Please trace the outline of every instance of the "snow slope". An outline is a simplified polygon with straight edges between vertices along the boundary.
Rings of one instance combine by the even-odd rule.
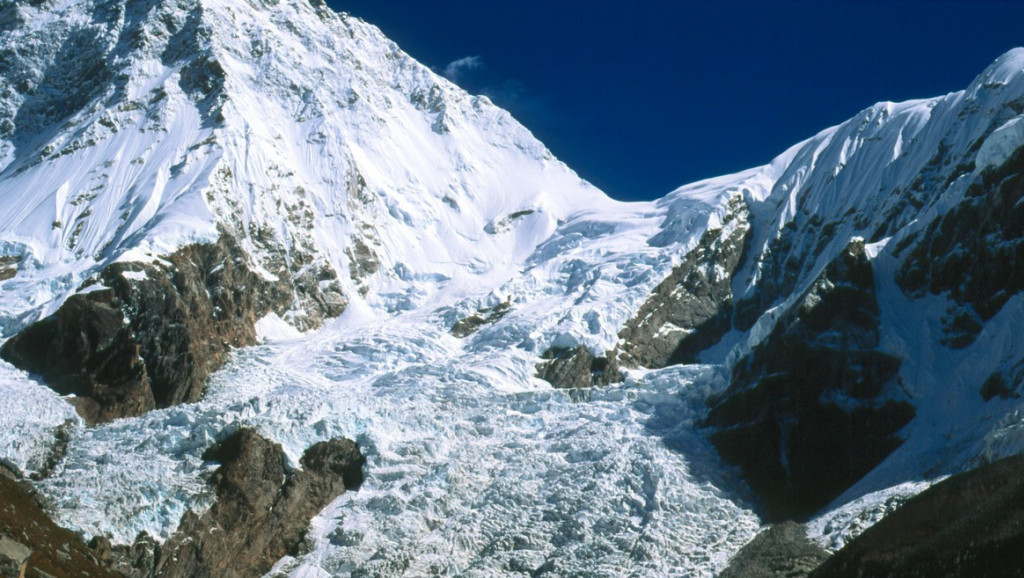
[[[776,158],[767,169],[774,177],[767,196],[749,202],[754,220],[751,252],[758,253],[733,278],[733,291],[739,300],[782,288],[774,303],[748,332],[733,331],[707,357],[733,364],[767,336],[781,313],[789,308],[852,239],[865,239],[874,272],[881,315],[881,350],[903,360],[896,380],[901,393],[915,406],[917,415],[900,433],[905,442],[871,472],[839,497],[811,525],[811,535],[833,550],[932,481],[1024,450],[1020,417],[1024,406],[1016,395],[986,399],[978,391],[989,376],[1019,367],[1024,349],[1016,338],[1021,321],[1020,294],[1013,296],[980,329],[977,339],[966,346],[953,346],[948,341],[949,318],[961,307],[947,291],[914,296],[899,282],[916,244],[926,239],[932,224],[971,201],[970,187],[982,181],[984,173],[1007,162],[1024,143],[1017,126],[1024,110],[1024,49],[1015,49],[1001,56],[965,90],[929,100],[876,104],[842,125],[824,131]],[[964,283],[971,283],[965,268],[959,274]],[[1001,265],[994,260],[987,265],[994,269]],[[991,258],[975,253],[974,260]]]
[[[55,309],[87,277],[113,260],[152,260],[186,243],[208,241],[225,230],[237,237],[266,275],[310,276],[346,303],[343,317],[300,337],[287,324],[305,328],[321,323],[307,295],[298,294],[286,320],[266,319],[259,324],[268,344],[244,353],[215,377],[205,401],[91,428],[72,427],[66,456],[40,485],[62,523],[126,543],[142,530],[166,538],[185,510],[210,503],[200,454],[214,439],[245,423],[255,425],[296,455],[313,440],[342,435],[359,439],[369,457],[368,482],[319,521],[312,554],[287,565],[298,574],[375,568],[387,575],[408,564],[443,565],[448,572],[532,570],[546,563],[566,569],[621,567],[709,575],[755,531],[756,517],[718,488],[730,484],[707,445],[689,430],[699,396],[679,401],[688,383],[721,384],[714,369],[680,369],[598,394],[590,403],[580,403],[533,377],[537,356],[551,345],[585,344],[598,352],[613,346],[619,328],[722,207],[744,175],[694,185],[653,204],[611,201],[556,160],[521,126],[482,97],[469,96],[399,51],[372,26],[303,2],[58,2],[43,9],[16,3],[2,8],[21,24],[2,31],[9,58],[0,89],[4,125],[0,188],[2,248],[18,261],[16,276],[0,285],[4,335]],[[5,364],[1,383],[15,396],[33,400],[33,418],[11,410],[0,415],[6,462],[26,473],[43,468],[53,429],[74,416],[57,396]],[[507,317],[461,341],[447,332],[454,321],[503,301],[512,304]],[[99,69],[99,80],[77,94],[70,89],[85,81],[81,68]]]
[[[301,0],[55,0],[44,7],[0,1],[0,91],[0,256],[16,259],[17,275],[0,283],[0,330],[4,338],[60,305],[89,276],[114,260],[152,260],[188,243],[235,235],[264,274],[298,279],[290,313],[259,322],[264,344],[240,352],[214,377],[203,401],[90,428],[73,425],[66,454],[39,485],[61,523],[126,544],[140,531],[167,538],[185,510],[209,504],[202,450],[243,424],[283,444],[293,462],[310,443],[337,436],[357,438],[368,457],[366,484],[342,497],[315,519],[306,554],[279,562],[277,572],[293,576],[564,573],[711,576],[760,525],[734,469],[724,466],[697,426],[706,396],[727,384],[729,364],[766,336],[779,314],[854,237],[868,238],[879,282],[886,351],[913,356],[900,375],[913,376],[918,418],[907,429],[908,442],[811,525],[818,538],[835,548],[899,496],[917,492],[931,479],[983,459],[1024,450],[1019,401],[970,402],[962,386],[1014,353],[1020,298],[1005,307],[976,345],[951,355],[928,330],[947,304],[940,295],[912,301],[892,281],[899,259],[891,248],[957,203],[970,176],[1005,160],[1022,140],[1012,103],[1024,96],[1024,51],[1009,52],[964,92],[903,104],[882,103],[795,146],[764,167],[683,187],[656,202],[624,204],[610,200],[555,159],[528,131],[483,97],[470,96],[417,63],[367,23]],[[732,281],[735,296],[752,296],[771,280],[766,258],[785,231],[796,230],[791,248],[801,267],[795,283],[749,331],[732,331],[708,357],[716,364],[630,371],[626,383],[584,393],[558,391],[534,377],[539,356],[550,347],[584,345],[597,355],[616,346],[618,331],[706,231],[718,227],[732,198],[744,198],[753,216],[752,256]],[[54,428],[75,417],[68,404],[25,374],[0,363],[0,459],[21,472],[38,472],[46,462]],[[462,340],[450,335],[454,322],[505,302],[511,312]],[[917,198],[911,186],[944,147],[938,195]],[[975,165],[945,182],[968,155]],[[323,302],[345,311],[334,320]]]
[[[348,301],[363,299],[390,311],[417,306],[427,294],[463,297],[466,286],[492,285],[516,270],[539,243],[582,208],[594,212],[634,212],[607,199],[556,160],[522,126],[483,97],[469,96],[399,51],[373,27],[304,2],[193,2],[59,2],[41,9],[15,2],[4,8],[26,24],[4,33],[11,64],[0,88],[5,134],[0,146],[0,195],[13,209],[0,216],[0,248],[23,259],[16,282],[5,285],[5,324],[29,307],[50,311],[89,273],[112,260],[145,258],[218,235],[218,225],[237,235],[268,273],[338,279],[336,285],[316,288]],[[292,314],[300,326],[316,325],[308,300],[298,295]]]

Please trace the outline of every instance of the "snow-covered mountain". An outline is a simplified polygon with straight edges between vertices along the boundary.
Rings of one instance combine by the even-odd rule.
[[[314,519],[302,547],[276,563],[271,575],[714,575],[771,518],[808,518],[811,538],[833,550],[937,478],[1024,450],[1018,392],[1024,348],[1014,337],[1023,320],[1017,264],[1024,135],[1024,49],[1004,54],[965,91],[923,101],[878,104],[790,149],[763,167],[682,187],[656,202],[627,204],[610,200],[559,162],[523,127],[483,97],[470,96],[407,56],[371,25],[307,0],[49,0],[0,2],[0,326],[5,362],[0,368],[0,461],[17,474],[31,477],[59,524],[127,546],[143,531],[172,545],[186,510],[221,512],[209,447],[247,427],[283,447],[288,473],[308,470],[305,449],[340,436],[355,439],[367,460],[363,486],[340,496]]]

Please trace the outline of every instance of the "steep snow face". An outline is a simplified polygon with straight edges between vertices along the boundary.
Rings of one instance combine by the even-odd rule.
[[[727,385],[729,365],[769,335],[775,323],[853,238],[863,238],[878,281],[881,351],[907,359],[899,374],[919,413],[902,447],[814,522],[814,535],[834,548],[928,477],[1024,448],[1018,399],[980,400],[974,382],[1019,360],[1019,296],[1008,301],[975,344],[955,352],[940,342],[941,317],[952,302],[945,294],[910,298],[896,282],[902,242],[957,205],[986,168],[1004,165],[1021,143],[1024,50],[1006,54],[965,91],[926,101],[880,104],[795,146],[765,167],[684,187],[654,203],[612,202],[552,157],[526,130],[485,98],[470,96],[408,57],[370,25],[304,1],[184,0],[53,0],[43,5],[0,1],[0,331],[4,337],[58,306],[87,276],[114,260],[156,260],[184,244],[233,234],[264,276],[293,279],[296,293],[286,318],[268,317],[257,325],[266,343],[241,352],[214,378],[205,400],[91,428],[70,426],[66,457],[51,455],[53,430],[75,415],[55,394],[7,365],[0,365],[0,391],[32,407],[0,406],[0,458],[17,470],[49,474],[40,484],[62,522],[87,533],[108,533],[127,543],[141,530],[167,538],[187,508],[203,509],[211,498],[202,451],[240,425],[252,425],[285,446],[294,462],[309,443],[336,436],[357,437],[368,455],[367,483],[326,510],[315,522],[306,554],[279,562],[279,571],[296,576],[433,574],[557,573],[713,575],[759,524],[739,486],[697,429],[705,398]],[[754,313],[701,357],[720,364],[631,371],[625,383],[579,396],[558,392],[534,377],[538,355],[550,347],[584,346],[599,354],[616,346],[619,330],[708,230],[722,229],[738,199],[749,207],[748,255],[732,277],[731,295]],[[499,304],[507,313],[460,340],[450,333],[455,322]]]
[[[1017,127],[1024,110],[1024,51],[1016,49],[1000,57],[964,91],[929,100],[875,105],[842,125],[829,129],[790,149],[764,169],[771,180],[766,196],[750,199],[754,230],[747,249],[752,256],[732,279],[738,312],[733,331],[702,358],[735,363],[768,338],[777,321],[798,305],[798,299],[852,239],[863,239],[874,271],[879,308],[880,351],[903,361],[899,371],[878,404],[888,399],[907,400],[916,407],[916,417],[899,433],[905,442],[828,508],[813,526],[823,544],[835,547],[850,537],[850,528],[878,518],[891,504],[921,489],[919,483],[1024,450],[1020,429],[1021,402],[1016,388],[999,384],[1016,383],[1024,351],[1012,338],[1020,321],[1019,284],[1008,263],[1014,262],[1018,241],[1020,152],[1024,141]],[[822,401],[844,405],[841,397]]]
[[[15,273],[1,284],[0,319],[5,336],[58,306],[89,275],[114,260],[157,260],[185,243],[210,241],[223,232],[237,237],[264,276],[294,279],[297,293],[285,320],[270,316],[257,325],[268,344],[244,353],[216,376],[205,400],[91,428],[71,427],[66,451],[50,469],[53,430],[74,416],[55,394],[4,364],[0,384],[13,395],[30,401],[37,412],[3,412],[0,444],[7,462],[20,471],[48,473],[41,485],[62,523],[126,543],[143,530],[163,539],[172,533],[185,510],[209,505],[203,449],[244,422],[257,426],[296,456],[313,440],[342,435],[359,439],[369,457],[367,483],[318,520],[308,556],[281,562],[294,575],[375,571],[379,573],[593,571],[615,574],[628,565],[647,572],[711,576],[756,529],[757,518],[727,490],[736,486],[692,427],[703,393],[723,383],[715,368],[678,368],[641,376],[581,403],[534,378],[537,356],[549,347],[583,344],[598,353],[615,346],[617,331],[708,225],[722,220],[726,200],[742,193],[747,173],[687,186],[656,203],[617,204],[578,178],[509,116],[484,98],[469,96],[405,55],[371,26],[306,2],[172,1],[4,4],[2,97],[3,163],[0,167],[1,270]],[[509,314],[461,340],[449,334],[456,320],[504,303]],[[342,311],[343,315],[315,333],[294,334]]]
[[[239,237],[268,275],[287,275],[299,280],[291,320],[302,328],[319,323],[326,311],[315,311],[327,297],[338,301],[364,299],[371,307],[393,312],[466,294],[466,287],[508,278],[555,229],[584,207],[590,212],[635,212],[609,200],[558,161],[519,124],[483,97],[471,97],[408,57],[370,25],[303,2],[153,1],[57,2],[44,8],[13,2],[3,8],[11,23],[3,32],[5,73],[0,81],[0,194],[5,208],[0,225],[3,253],[21,258],[17,279],[4,287],[6,316],[47,304],[50,311],[90,271],[112,259],[148,259],[189,242],[213,239],[219,226]]]

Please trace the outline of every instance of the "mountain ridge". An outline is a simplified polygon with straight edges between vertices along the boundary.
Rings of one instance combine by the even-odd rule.
[[[0,364],[0,390],[37,408],[34,418],[0,404],[3,462],[24,475],[47,470],[36,483],[60,523],[128,545],[140,531],[167,541],[187,514],[211,508],[209,446],[243,426],[279,445],[289,468],[299,466],[304,449],[337,437],[355,438],[367,459],[366,483],[314,518],[301,551],[277,563],[277,573],[603,573],[627,566],[640,572],[712,575],[772,516],[807,520],[810,538],[833,551],[934,479],[1024,450],[1018,429],[1020,347],[1012,341],[1022,307],[1014,271],[1024,88],[1024,48],[1005,53],[964,91],[926,100],[877,104],[789,149],[763,167],[687,185],[654,202],[620,204],[583,182],[501,109],[462,91],[404,54],[373,27],[314,2],[52,0],[43,6],[9,2],[0,8],[0,115],[0,203],[11,208],[0,220],[0,331],[9,352],[31,328],[69,318],[69,304],[104,298],[142,382],[167,383],[157,367],[207,367],[184,380],[189,387],[86,428],[61,397],[25,373]],[[107,337],[85,342],[84,378],[102,386]],[[70,419],[66,456],[44,469],[55,427]],[[172,348],[159,345],[187,313],[197,317]],[[815,495],[816,465],[842,471]],[[843,372],[801,375],[822,356]],[[234,249],[199,256],[219,242]],[[88,390],[69,400],[87,405]],[[79,94],[66,88],[85,77]]]

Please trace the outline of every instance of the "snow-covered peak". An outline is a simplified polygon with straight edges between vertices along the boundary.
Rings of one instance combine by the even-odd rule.
[[[500,284],[517,271],[537,247],[581,211],[613,215],[624,210],[559,162],[526,129],[484,97],[471,96],[406,55],[372,25],[303,0],[264,3],[212,0],[59,2],[44,9],[15,3],[3,8],[13,24],[0,32],[6,67],[0,79],[0,193],[5,209],[0,217],[0,244],[21,261],[19,278],[6,287],[22,296],[18,307],[45,305],[49,311],[90,272],[115,259],[148,259],[192,242],[211,240],[225,230],[238,238],[267,275],[301,278],[291,319],[302,327],[316,323],[318,302],[366,300],[372,308],[391,313],[435,301],[465,297],[469,286]]]
[[[112,261],[155,260],[186,243],[233,235],[264,279],[287,280],[295,294],[284,319],[270,315],[255,325],[265,344],[237,352],[200,401],[72,432],[63,463],[40,485],[65,524],[127,543],[142,529],[162,538],[172,533],[186,508],[202,508],[210,498],[202,455],[214,438],[241,424],[257,427],[297,457],[310,443],[339,435],[359,439],[369,459],[366,485],[313,522],[309,555],[280,562],[280,572],[312,576],[400,568],[409,573],[585,572],[711,575],[754,533],[757,521],[698,428],[705,401],[728,386],[729,364],[631,370],[625,383],[588,393],[579,405],[536,378],[540,355],[553,347],[584,347],[599,355],[615,347],[621,330],[680,262],[703,253],[693,268],[750,317],[748,325],[732,324],[706,361],[735,359],[757,345],[813,282],[855,239],[881,281],[879,349],[898,357],[923,352],[903,366],[907,397],[934,399],[933,407],[919,404],[921,431],[870,484],[885,488],[895,474],[927,475],[921,464],[947,466],[929,440],[959,438],[962,458],[984,434],[994,455],[1021,448],[1019,419],[993,417],[965,435],[947,428],[945,400],[964,392],[925,374],[937,359],[964,383],[1003,362],[996,347],[987,356],[949,353],[925,328],[941,325],[946,298],[932,295],[922,307],[894,285],[894,248],[963,198],[969,181],[1006,160],[1021,142],[1020,51],[1009,52],[964,92],[908,103],[879,103],[787,150],[764,167],[688,185],[653,203],[617,203],[580,179],[516,121],[485,98],[468,94],[407,56],[373,26],[306,0],[57,0],[35,3],[0,1],[0,333],[5,338],[79,289],[84,279]],[[74,416],[55,393],[0,363],[0,389],[36,411],[0,406],[0,459],[26,471],[38,470],[50,454],[52,428]],[[1019,323],[1004,313],[992,331],[1011,354]],[[659,336],[682,336],[692,328],[662,324]],[[989,412],[974,390],[966,409]],[[735,272],[714,258],[734,255]],[[319,332],[299,334],[333,316]]]
[[[965,92],[968,98],[975,98],[981,91],[999,88],[1009,88],[1011,84],[1023,83],[1024,73],[1024,48],[1018,47],[1010,50],[999,57],[974,80]]]

